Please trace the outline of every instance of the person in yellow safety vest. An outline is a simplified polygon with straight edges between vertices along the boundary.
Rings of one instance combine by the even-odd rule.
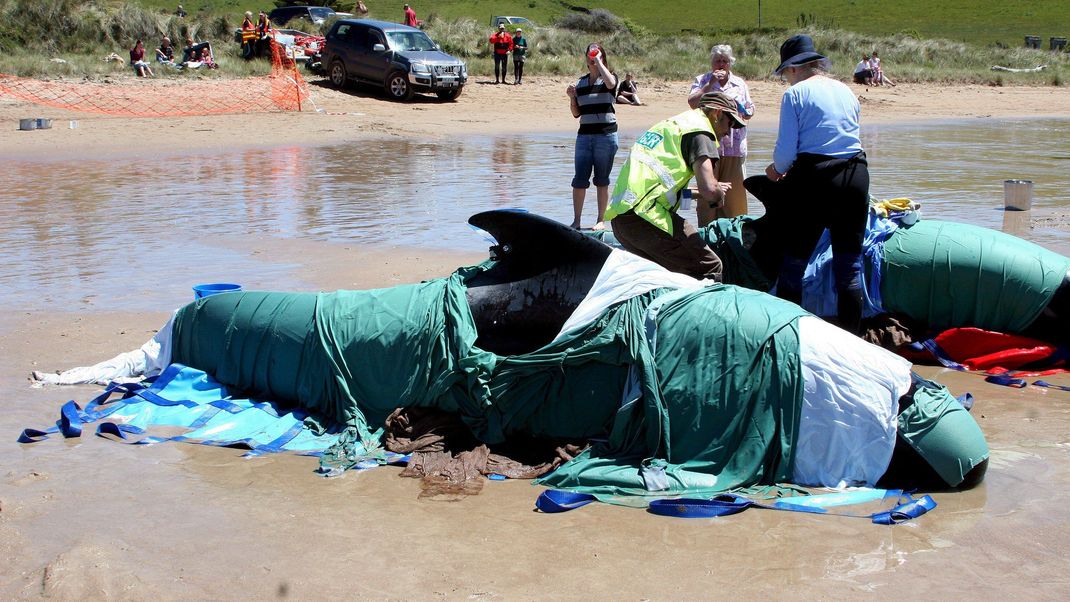
[[[261,39],[268,38],[271,34],[271,26],[267,15],[264,11],[260,11],[256,28],[256,30]]]
[[[254,56],[255,46],[258,36],[252,19],[252,15],[251,11],[246,11],[241,26],[241,54],[243,58],[249,59]]]
[[[681,203],[681,191],[695,176],[701,201],[714,208],[723,205],[730,183],[716,181],[714,167],[718,157],[718,140],[728,134],[732,128],[744,127],[745,123],[738,112],[737,103],[722,92],[711,92],[702,96],[698,107],[655,124],[637,140],[619,174],[605,218],[610,221],[614,236],[626,250],[657,263],[674,272],[721,281],[721,260],[706,244],[693,226],[677,214]]]

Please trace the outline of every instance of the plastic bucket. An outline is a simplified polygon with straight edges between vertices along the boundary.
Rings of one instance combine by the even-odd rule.
[[[220,293],[235,292],[241,292],[242,288],[240,284],[226,283],[210,283],[206,284],[200,284],[193,286],[195,299],[200,299],[204,297]]]
[[[1014,180],[1004,180],[1004,197],[1006,210],[1021,211],[1027,211],[1031,209],[1033,186],[1033,182],[1029,180],[1012,179]]]
[[[33,130],[37,128],[37,120],[32,118],[28,119],[19,119],[19,130]]]

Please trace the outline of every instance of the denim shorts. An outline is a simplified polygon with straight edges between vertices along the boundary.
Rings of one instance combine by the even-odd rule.
[[[618,149],[618,139],[617,132],[605,134],[578,134],[576,139],[575,152],[575,173],[572,183],[572,188],[586,189],[590,187],[592,169],[594,174],[593,181],[595,186],[608,186],[610,182],[609,177],[612,170],[615,156]]]

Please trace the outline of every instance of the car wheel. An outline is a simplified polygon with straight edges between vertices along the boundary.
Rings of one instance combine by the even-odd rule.
[[[441,100],[448,101],[452,101],[458,98],[461,94],[463,87],[459,87],[454,89],[438,91],[437,95]]]
[[[385,91],[392,99],[408,101],[413,97],[414,92],[405,73],[400,71],[395,71],[388,76],[385,83]]]
[[[336,59],[332,62],[328,73],[331,84],[335,87],[340,89],[344,88],[348,80],[348,76],[345,66],[341,61]]]

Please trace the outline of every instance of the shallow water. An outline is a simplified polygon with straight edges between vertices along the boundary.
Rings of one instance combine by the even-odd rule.
[[[324,147],[285,147],[156,157],[135,163],[108,160],[11,162],[0,176],[0,298],[11,308],[64,309],[102,307],[120,310],[149,310],[172,306],[197,282],[237,281],[249,287],[269,285],[294,266],[261,261],[246,252],[252,242],[265,236],[356,244],[420,246],[475,251],[485,248],[488,242],[466,225],[467,216],[492,208],[521,207],[567,223],[571,218],[572,134],[474,137],[445,142],[399,140],[367,141]],[[988,120],[907,126],[866,125],[863,139],[871,162],[872,194],[878,198],[909,197],[922,202],[924,215],[1006,230],[1067,254],[1070,243],[1066,214],[1070,207],[1070,155],[1070,122],[1064,120],[1000,121]],[[1035,181],[1033,211],[1004,215],[1002,180],[1021,177]],[[775,130],[752,128],[750,172],[759,173],[770,160]],[[160,281],[150,295],[127,293],[130,278]],[[585,224],[594,220],[594,190],[589,193]],[[621,132],[621,148],[628,149],[638,132]],[[618,168],[628,154],[623,149],[617,156]],[[752,199],[752,212],[761,213],[757,202]]]
[[[993,452],[987,480],[973,491],[935,494],[938,510],[909,524],[887,528],[858,520],[753,510],[737,516],[691,522],[598,504],[560,516],[532,512],[536,489],[523,482],[488,483],[480,496],[455,503],[419,500],[419,486],[390,467],[324,481],[313,474],[315,459],[283,455],[244,460],[238,450],[185,445],[127,446],[92,436],[27,445],[14,443],[19,428],[49,426],[66,398],[85,402],[99,393],[99,387],[28,388],[28,369],[53,369],[135,348],[159,325],[157,314],[190,297],[189,285],[203,280],[292,285],[321,244],[290,244],[295,240],[480,249],[487,245],[463,224],[468,214],[493,207],[522,206],[568,221],[571,136],[539,136],[524,140],[482,138],[448,144],[365,143],[336,147],[259,150],[118,166],[108,161],[13,163],[0,178],[0,288],[9,311],[0,314],[0,396],[12,401],[0,418],[0,558],[0,599],[60,598],[215,599],[323,598],[484,600],[506,598],[708,598],[713,590],[756,596],[787,590],[816,598],[935,597],[1066,599],[1070,592],[1066,569],[1070,538],[1063,493],[1070,482],[1070,392],[989,385],[980,376],[922,366],[918,372],[976,397],[974,411]],[[1000,126],[969,124],[867,130],[877,197],[910,196],[925,203],[925,214],[999,228],[1004,224],[1062,253],[1070,253],[1066,172],[1067,122],[1027,122]],[[1003,214],[1001,180],[1022,176],[1037,181],[1033,212]],[[754,133],[754,166],[766,163],[773,132]],[[291,240],[257,254],[264,236]],[[258,259],[279,257],[278,248],[294,249],[291,263]],[[99,309],[146,310],[141,314],[110,314]],[[412,546],[426,543],[434,550],[423,555]],[[1045,379],[1070,386],[1065,374]],[[47,309],[87,311],[75,317]]]

